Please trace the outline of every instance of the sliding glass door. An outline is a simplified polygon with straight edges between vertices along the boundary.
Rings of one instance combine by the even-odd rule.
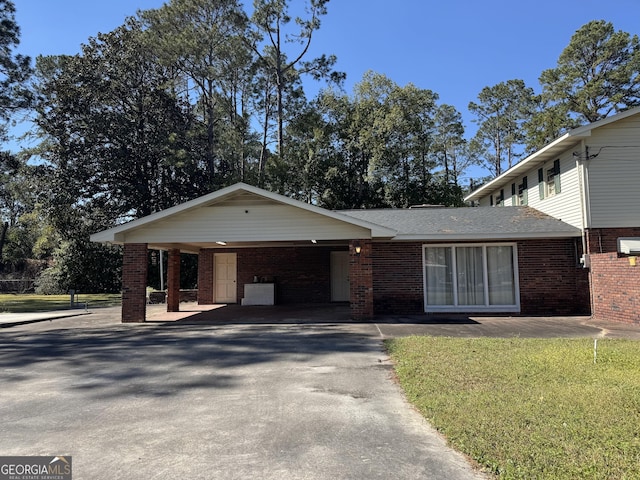
[[[485,310],[510,312],[519,311],[519,296],[517,279],[516,244],[464,244],[460,245],[430,245],[424,247],[425,297],[425,311],[481,311]]]

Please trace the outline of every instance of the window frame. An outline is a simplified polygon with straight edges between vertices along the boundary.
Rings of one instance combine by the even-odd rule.
[[[521,313],[517,242],[488,242],[486,243],[452,243],[422,244],[423,305],[425,313],[440,312],[484,312]],[[483,271],[484,305],[459,305],[458,293],[456,248],[471,248],[473,247],[482,247],[483,257]],[[515,303],[511,305],[490,305],[489,292],[487,247],[506,247],[512,248],[513,281]],[[444,248],[451,248],[452,287],[453,291],[453,305],[428,305],[427,286],[427,248]]]
[[[549,163],[544,164],[541,168],[538,169],[539,195],[541,200],[555,196],[561,193],[561,180],[560,159],[555,159],[551,167]]]

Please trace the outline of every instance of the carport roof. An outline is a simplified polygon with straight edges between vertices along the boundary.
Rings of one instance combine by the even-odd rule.
[[[563,237],[580,237],[581,230],[529,207],[426,208],[331,211],[241,183],[239,183],[210,194],[165,210],[92,235],[90,241],[106,243],[146,243],[151,248],[178,248],[184,251],[197,253],[200,248],[209,248],[221,245],[233,247],[282,244],[292,245],[368,238],[387,241],[441,241],[496,240]]]
[[[559,237],[578,237],[582,234],[579,229],[530,207],[480,207],[444,208],[430,207],[425,208],[365,210],[347,210],[340,213],[365,221],[378,224],[397,231],[394,240],[458,240],[544,238]]]

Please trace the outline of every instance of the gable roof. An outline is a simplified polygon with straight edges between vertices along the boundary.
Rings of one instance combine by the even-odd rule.
[[[271,242],[290,242],[341,241],[360,238],[399,241],[451,241],[508,240],[530,238],[580,237],[580,230],[530,207],[427,208],[331,211],[241,183],[234,185],[182,204],[92,235],[90,241],[106,243],[147,243],[150,248],[178,248],[184,251],[196,253],[201,248],[215,247],[217,243],[225,246],[227,241],[236,246],[264,244]]]
[[[373,223],[376,223],[397,231],[394,240],[452,241],[457,240],[499,240],[533,238],[578,237],[582,234],[579,229],[530,207],[499,207],[425,208],[403,209],[357,210],[341,211],[346,215]]]
[[[302,202],[271,192],[242,183],[238,183],[233,185],[176,206],[118,226],[94,234],[90,238],[92,242],[123,243],[140,241],[147,244],[140,232],[155,232],[159,226],[163,226],[166,232],[168,223],[187,218],[190,223],[197,223],[199,214],[207,220],[211,219],[209,207],[235,204],[240,206],[249,204],[253,205],[289,207],[288,212],[300,212],[307,220],[317,215],[331,222],[335,225],[342,225],[346,227],[357,227],[365,231],[369,236],[386,238],[393,237],[397,232],[386,227]],[[218,236],[212,239],[211,230],[201,229],[200,234],[211,242],[225,238]],[[174,236],[179,237],[181,233],[176,226]],[[295,224],[295,218],[290,218],[288,224]],[[171,243],[165,239],[157,243]],[[221,233],[219,226],[216,233]],[[180,243],[177,239],[174,243]]]
[[[557,157],[565,151],[579,143],[582,139],[590,137],[593,130],[627,118],[636,115],[640,114],[640,107],[635,107],[628,110],[592,123],[579,127],[568,132],[529,156],[506,171],[499,176],[469,194],[464,200],[469,201],[478,200],[503,185],[511,182],[537,166]]]

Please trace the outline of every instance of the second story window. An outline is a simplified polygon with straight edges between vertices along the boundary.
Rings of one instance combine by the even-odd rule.
[[[518,205],[528,205],[528,193],[527,176],[523,177],[522,181],[523,182],[518,185],[518,195],[517,197]]]
[[[539,189],[540,199],[553,196],[561,192],[560,177],[560,160],[555,160],[552,165],[546,165],[538,170]]]

